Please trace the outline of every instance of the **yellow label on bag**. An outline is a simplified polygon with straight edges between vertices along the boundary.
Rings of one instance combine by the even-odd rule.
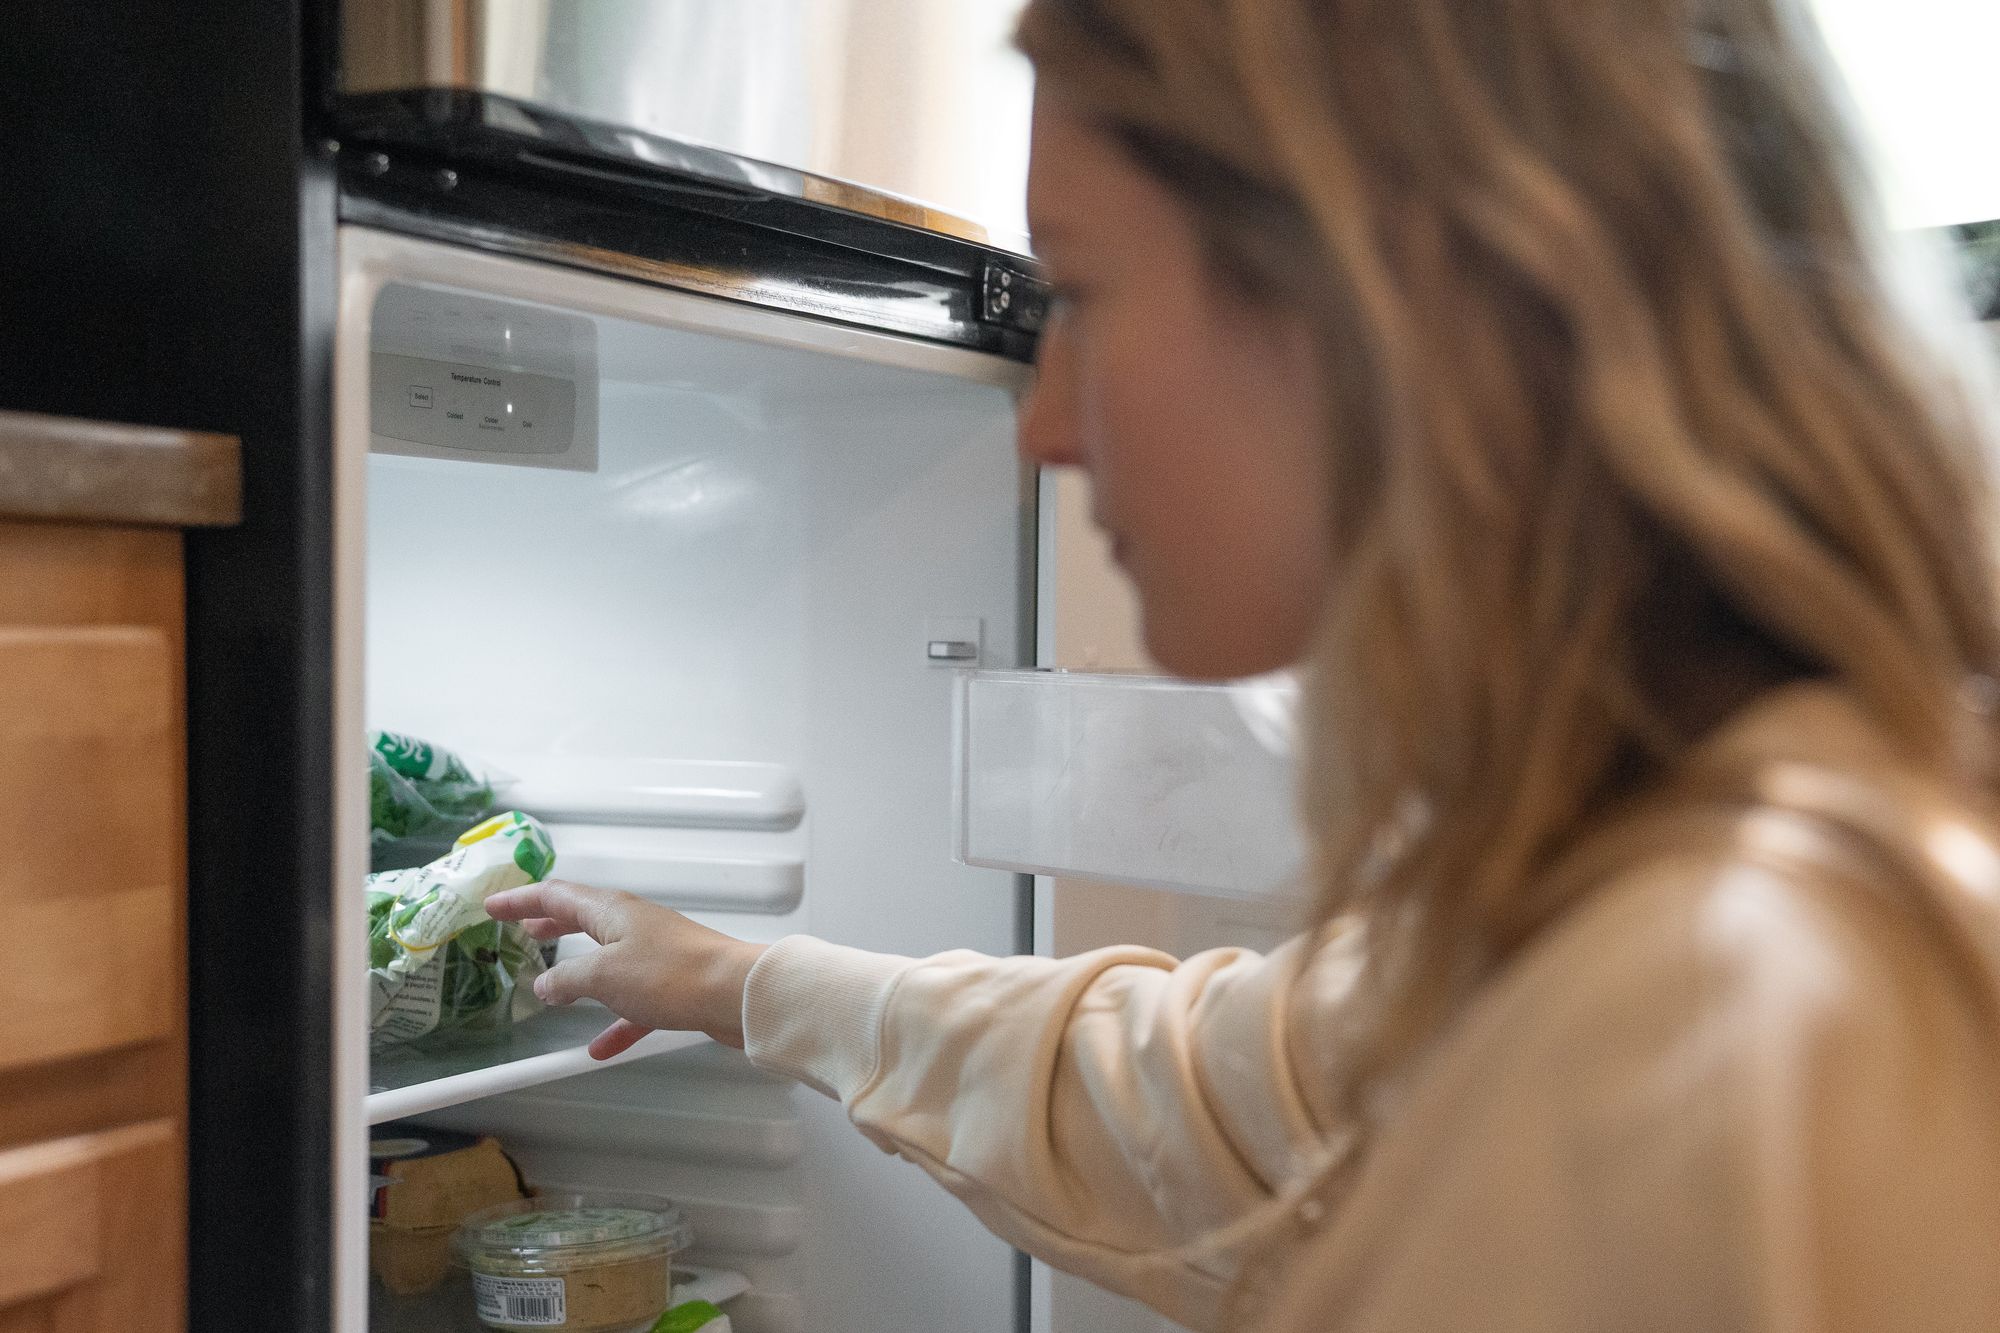
[[[495,816],[468,830],[458,837],[454,845],[458,847],[464,847],[492,836],[508,825],[513,818],[511,813]]]

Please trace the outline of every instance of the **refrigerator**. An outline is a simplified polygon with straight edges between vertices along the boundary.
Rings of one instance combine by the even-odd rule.
[[[545,821],[562,877],[639,894],[741,937],[770,941],[797,930],[878,951],[1028,953],[1053,941],[1034,930],[1035,872],[1066,870],[1149,881],[1167,893],[1262,886],[1289,842],[1282,762],[1245,772],[1259,722],[1282,724],[1282,685],[1200,689],[1140,675],[1034,673],[1056,654],[1058,500],[1014,455],[1014,416],[1028,373],[1016,357],[597,271],[355,222],[339,230],[340,305],[333,350],[334,735],[357,756],[371,727],[414,733],[465,751],[507,775],[499,802]],[[728,1307],[742,1333],[838,1328],[1016,1330],[1031,1314],[1029,1268],[926,1176],[855,1134],[839,1107],[691,1034],[657,1033],[603,1066],[581,1048],[611,1017],[595,1004],[544,1012],[469,1045],[371,1048],[363,883],[374,866],[360,764],[343,764],[335,783],[333,1044],[335,1327],[378,1332],[475,1326],[465,1277],[418,1300],[396,1300],[366,1278],[370,1126],[496,1134],[533,1184],[649,1192],[675,1200],[694,1228],[691,1262],[743,1275],[752,1288]]]
[[[303,701],[324,862],[297,848],[288,906],[308,928],[279,944],[302,979],[280,1024],[211,960],[195,1004],[221,1022],[255,1007],[293,1062],[285,1090],[301,1102],[286,1175],[263,1177],[324,1285],[301,1274],[289,1323],[353,1333],[478,1327],[463,1274],[421,1297],[395,1298],[369,1276],[370,1129],[496,1135],[531,1185],[640,1191],[673,1199],[696,1237],[682,1260],[742,1275],[750,1289],[726,1307],[740,1333],[872,1328],[1006,1333],[1039,1322],[1030,1266],[925,1176],[855,1134],[839,1107],[691,1034],[659,1034],[600,1066],[582,1048],[610,1016],[592,1004],[535,1014],[482,1042],[389,1048],[370,1040],[365,880],[376,867],[362,762],[371,728],[410,732],[477,757],[507,775],[501,803],[544,821],[563,877],[635,893],[752,940],[800,931],[888,953],[1033,952],[1060,867],[1145,879],[1148,866],[1076,834],[1069,812],[1160,802],[1115,780],[1181,707],[1237,708],[1231,696],[1031,673],[1053,663],[1057,490],[1017,460],[1012,437],[1047,299],[1018,227],[1027,85],[1000,43],[1011,3],[962,9],[860,0],[845,6],[347,4],[320,34],[323,82],[303,145],[334,213],[323,251],[301,257],[302,281],[325,297],[300,361],[325,392],[316,523],[300,544],[324,595],[323,663]],[[221,1115],[256,1112],[212,1081],[195,1156],[194,1327],[242,1327],[252,1300],[214,1279],[270,1243],[240,1211],[243,1181],[200,1190]],[[1047,789],[1086,732],[1100,741],[1089,785]],[[230,793],[212,768],[210,807]]]
[[[1052,949],[1053,869],[1147,878],[1148,867],[1075,833],[1078,812],[1172,802],[1118,789],[1115,763],[1074,768],[1103,788],[1045,787],[1080,734],[1144,750],[1164,694],[1121,710],[1121,680],[1034,671],[1055,664],[1058,544],[1075,497],[1018,462],[1012,438],[1045,303],[1020,224],[1028,82],[1003,43],[1012,0],[941,7],[924,0],[501,4],[216,0],[198,10],[140,4],[114,17],[54,6],[21,15],[0,55],[0,161],[25,188],[0,207],[0,391],[11,408],[224,430],[243,440],[245,523],[189,538],[190,1329],[356,1332],[470,1325],[470,1307],[398,1308],[368,1278],[369,1129],[387,1123],[495,1134],[531,1183],[653,1191],[686,1209],[697,1262],[743,1274],[752,1288],[728,1307],[742,1332],[871,1328],[1002,1333],[1048,1322],[1029,1265],[919,1171],[871,1147],[832,1104],[698,1038],[664,1033],[602,1068],[581,1050],[605,1013],[555,1010],[462,1051],[370,1051],[365,881],[373,865],[365,759],[371,726],[417,733],[506,769],[506,802],[547,822],[563,876],[640,893],[754,940],[800,931],[883,951]],[[1227,691],[1196,704],[1235,717]]]
[[[413,732],[491,762],[512,779],[502,801],[546,822],[562,877],[637,893],[752,940],[802,931],[887,952],[1028,951],[1031,890],[1023,876],[954,860],[952,772],[956,673],[1035,665],[1038,485],[1011,448],[1043,299],[1019,237],[924,201],[818,172],[826,127],[788,136],[770,88],[688,89],[696,53],[753,55],[741,78],[791,76],[786,97],[809,111],[829,80],[711,6],[637,6],[586,15],[495,6],[451,13],[475,58],[438,69],[434,7],[415,47],[365,40],[401,17],[392,6],[349,6],[328,130],[341,189],[331,354],[332,731],[336,758],[361,754],[369,727]],[[690,1034],[657,1034],[600,1067],[581,1048],[609,1016],[592,1004],[534,1015],[496,1041],[445,1050],[370,1049],[361,893],[371,862],[360,766],[333,775],[330,1326],[346,1333],[476,1325],[462,1276],[425,1298],[395,1300],[367,1276],[368,1128],[385,1123],[497,1135],[531,1184],[638,1191],[673,1198],[694,1228],[693,1261],[743,1274],[752,1289],[726,1306],[741,1333],[837,1328],[1013,1330],[1025,1316],[1025,1263],[926,1178],[862,1140],[833,1103],[758,1073],[743,1057]],[[643,71],[569,55],[609,43],[669,62]],[[391,55],[439,77],[407,87]],[[514,86],[524,44],[541,72]],[[608,92],[629,73],[634,99]]]
[[[340,311],[334,346],[335,734],[361,755],[369,726],[412,732],[492,762],[516,781],[501,800],[547,822],[562,876],[663,901],[736,935],[768,941],[799,930],[891,952],[1026,949],[1020,877],[953,864],[950,817],[953,674],[961,665],[1032,666],[1035,487],[1011,451],[1012,418],[1026,372],[1017,358],[413,235],[356,223],[339,231]],[[687,1034],[657,1034],[602,1070],[580,1049],[609,1016],[593,1004],[534,1016],[500,1041],[436,1053],[370,1049],[362,934],[347,928],[334,937],[336,1328],[361,1330],[367,1239],[366,1125],[399,1120],[497,1134],[532,1183],[638,1190],[674,1198],[695,1228],[694,1260],[743,1273],[755,1288],[730,1306],[744,1333],[835,1327],[1012,1329],[1017,1260],[917,1171],[887,1159],[845,1124],[838,1107],[759,1075],[740,1057]],[[369,843],[359,765],[339,774],[334,922],[361,922]],[[438,1327],[433,1305],[401,1323],[377,1291],[375,1328]]]

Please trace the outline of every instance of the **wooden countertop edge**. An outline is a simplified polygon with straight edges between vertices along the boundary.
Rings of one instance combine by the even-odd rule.
[[[71,520],[188,527],[233,525],[241,519],[241,462],[239,442],[235,436],[90,421],[0,410],[0,518]]]

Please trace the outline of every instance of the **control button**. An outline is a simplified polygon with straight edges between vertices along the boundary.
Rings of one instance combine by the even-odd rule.
[[[413,385],[408,388],[409,404],[412,408],[429,409],[433,407],[432,387]]]
[[[543,419],[542,393],[533,388],[523,387],[510,405],[518,429],[531,432],[535,430],[538,422]]]

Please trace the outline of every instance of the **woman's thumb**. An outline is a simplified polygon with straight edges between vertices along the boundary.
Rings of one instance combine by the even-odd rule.
[[[534,981],[534,993],[546,1004],[558,1006],[567,1005],[579,999],[596,998],[594,987],[598,974],[597,958],[603,950],[599,949],[559,962]]]

